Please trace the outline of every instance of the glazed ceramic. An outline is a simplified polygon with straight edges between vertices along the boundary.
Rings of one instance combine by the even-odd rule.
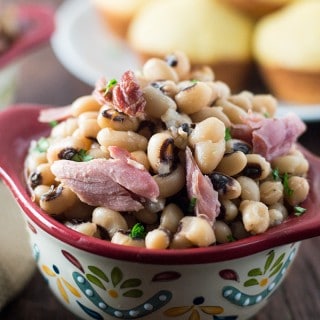
[[[0,115],[0,133],[3,142],[0,146],[0,174],[16,197],[26,222],[34,257],[38,267],[52,291],[66,308],[82,319],[137,319],[137,318],[166,320],[173,319],[248,319],[261,309],[286,276],[298,252],[300,241],[320,234],[320,201],[318,193],[320,185],[320,160],[305,150],[303,150],[310,163],[310,177],[311,193],[303,206],[308,209],[301,217],[293,217],[281,225],[273,228],[261,235],[251,237],[231,243],[205,248],[170,250],[154,250],[121,246],[105,241],[85,236],[67,228],[44,213],[30,200],[23,177],[23,163],[30,140],[46,135],[51,129],[47,125],[36,122],[41,106],[20,105],[3,111]],[[15,126],[10,125],[14,120]]]

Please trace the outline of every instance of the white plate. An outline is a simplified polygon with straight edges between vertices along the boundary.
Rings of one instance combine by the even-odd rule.
[[[122,74],[127,70],[137,70],[141,66],[138,59],[125,43],[113,37],[99,19],[92,5],[90,0],[82,1],[80,6],[78,0],[68,0],[61,5],[57,12],[56,21],[56,30],[51,41],[53,49],[57,57],[64,66],[68,70],[78,78],[89,85],[94,86],[97,81],[102,75],[110,79],[114,78],[119,79]],[[305,121],[320,121],[320,105],[307,106],[289,104],[280,102],[277,116],[282,116],[290,112],[295,112],[299,117]]]
[[[53,35],[51,41],[52,47],[57,57],[67,70],[81,80],[89,85],[94,86],[97,80],[102,76],[119,79],[125,71],[138,69],[140,65],[138,59],[126,45],[121,41],[113,37],[99,19],[92,5],[90,0],[81,1],[81,5],[78,0],[68,0],[63,3],[57,11],[56,18],[56,30]]]

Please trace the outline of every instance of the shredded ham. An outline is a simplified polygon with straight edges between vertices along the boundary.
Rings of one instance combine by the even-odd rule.
[[[49,123],[53,121],[62,121],[72,116],[71,109],[71,104],[67,106],[62,107],[46,108],[42,109],[39,116],[38,121],[44,123]]]
[[[297,140],[300,135],[306,130],[306,126],[295,113],[291,113],[282,118],[270,118],[258,117],[252,114],[248,114],[248,117],[245,119],[243,124],[234,125],[232,128],[231,134],[234,138],[241,139],[253,145],[253,153],[257,153],[262,155],[269,161],[279,156],[286,154]]]
[[[220,203],[218,199],[218,192],[214,190],[213,186],[210,179],[202,174],[193,157],[191,150],[187,146],[186,151],[186,182],[189,199],[196,199],[195,206],[195,211],[197,216],[203,216],[213,225],[217,216],[220,211]]]
[[[128,156],[124,156],[125,153],[117,149],[113,150],[114,153],[118,152],[123,155],[116,159],[96,159],[86,162],[76,162],[68,160],[59,160],[54,162],[51,167],[53,174],[65,185],[75,192],[82,201],[93,206],[105,206],[111,209],[119,211],[136,211],[143,208],[142,202],[146,199],[155,201],[159,195],[159,188],[155,181],[147,170],[132,164],[133,159]]]

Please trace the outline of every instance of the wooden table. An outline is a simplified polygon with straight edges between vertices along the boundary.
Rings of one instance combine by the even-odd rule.
[[[288,276],[280,288],[271,297],[268,305],[256,316],[254,320],[312,320],[320,319],[320,237],[303,241],[300,252],[293,265]],[[30,102],[57,105],[67,105],[79,96],[91,93],[92,88],[86,85],[66,71],[55,57],[49,44],[22,59],[16,100],[18,102]],[[50,320],[54,319],[73,320],[77,318],[63,308],[51,293],[38,271],[36,271],[30,282],[16,299],[7,305],[0,315],[0,320]],[[320,122],[308,123],[308,130],[300,140],[303,145],[320,156]],[[51,4],[58,7],[62,0],[48,0],[42,1],[38,0],[38,2]]]

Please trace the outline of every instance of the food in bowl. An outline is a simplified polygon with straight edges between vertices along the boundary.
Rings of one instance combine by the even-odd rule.
[[[265,17],[258,22],[254,35],[253,42],[253,46],[254,56],[260,68],[262,75],[265,80],[266,84],[277,98],[290,103],[301,104],[318,104],[320,101],[320,94],[318,89],[320,84],[320,48],[319,44],[320,32],[319,22],[320,8],[320,1],[309,0],[311,1],[297,1],[270,15]]]
[[[189,58],[178,50],[162,59],[152,58],[143,65],[141,72],[126,71],[119,80],[102,78],[97,84],[93,94],[76,99],[69,107],[42,110],[39,121],[56,122],[50,134],[32,142],[25,164],[27,181],[34,201],[48,214],[68,227],[85,234],[117,244],[142,247],[149,249],[176,249],[206,247],[238,240],[248,236],[260,234],[286,221],[288,216],[300,215],[306,210],[301,204],[308,197],[309,185],[307,177],[309,163],[295,143],[306,127],[296,115],[291,114],[279,119],[274,117],[276,110],[276,101],[271,95],[258,95],[245,91],[238,94],[232,94],[227,84],[215,79],[213,71],[209,67],[191,68]]]

